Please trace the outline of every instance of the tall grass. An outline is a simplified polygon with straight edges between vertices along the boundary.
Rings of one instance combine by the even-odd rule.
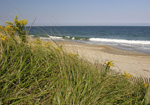
[[[69,105],[70,104],[114,104],[142,104],[146,103],[146,96],[147,90],[144,86],[142,81],[133,82],[128,79],[123,75],[108,75],[111,69],[107,67],[107,65],[103,66],[90,64],[90,63],[81,59],[77,55],[64,53],[61,47],[55,47],[48,42],[44,43],[44,42],[38,40],[30,42],[24,44],[19,39],[13,39],[9,38],[9,41],[0,41],[1,48],[0,49],[0,100],[1,104],[54,104],[52,105],[59,104],[63,105],[65,104]]]
[[[144,85],[143,81],[136,81],[134,82],[129,78],[125,75],[116,74],[114,75],[110,75],[111,69],[109,68],[113,65],[109,62],[104,65],[95,64],[95,65],[88,62],[80,58],[76,55],[69,53],[64,52],[61,46],[55,46],[49,42],[43,42],[38,39],[33,41],[28,39],[26,43],[22,42],[22,39],[16,36],[12,38],[11,36],[7,35],[1,35],[0,44],[0,100],[0,104],[13,104],[11,105],[18,104],[20,105],[25,104],[39,104],[50,105],[48,104],[57,105],[93,105],[100,104],[98,105],[111,104],[119,104],[126,105],[131,104],[143,105],[147,103],[146,99],[148,88]],[[5,40],[2,38],[5,36]]]

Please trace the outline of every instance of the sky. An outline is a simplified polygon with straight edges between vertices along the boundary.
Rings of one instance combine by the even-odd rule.
[[[29,27],[34,21],[34,26],[150,26],[150,0],[0,0],[0,25],[5,25],[4,22],[7,21],[13,21],[13,19],[17,14],[20,19],[24,18],[30,21],[28,23]]]

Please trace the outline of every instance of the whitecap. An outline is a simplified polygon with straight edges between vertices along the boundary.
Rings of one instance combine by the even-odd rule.
[[[132,40],[118,39],[114,39],[100,38],[90,38],[89,41],[98,41],[96,42],[100,41],[98,42],[104,42],[117,43],[121,43],[134,44],[142,44],[149,45],[150,43],[150,41],[138,40]]]

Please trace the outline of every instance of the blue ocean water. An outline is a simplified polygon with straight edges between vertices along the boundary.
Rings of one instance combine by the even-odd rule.
[[[103,45],[108,45],[123,49],[127,50],[131,50],[141,52],[146,54],[150,54],[150,26],[33,26],[32,25],[31,30],[30,27],[27,27],[27,31],[29,28],[30,30],[29,33],[29,35],[40,36],[42,40],[42,38],[46,38],[48,39],[50,37],[57,40],[70,40],[85,43]]]

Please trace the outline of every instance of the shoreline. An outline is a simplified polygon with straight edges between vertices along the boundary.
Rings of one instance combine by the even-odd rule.
[[[114,43],[111,44],[109,42],[107,43],[107,41],[106,42],[104,41],[104,42],[102,41],[102,44],[99,43],[97,43],[97,41],[90,41],[90,40],[75,40],[73,39],[72,41],[71,39],[64,39],[63,37],[51,36],[51,37],[53,40],[56,40],[56,41],[64,41],[65,42],[83,43],[83,44],[89,44],[90,45],[110,46],[117,49],[124,50],[124,51],[130,51],[130,52],[141,53],[141,54],[150,55],[150,51],[149,48],[147,49],[147,48],[145,48],[143,49],[143,47],[147,46],[147,44],[142,44],[142,46],[139,46],[139,47],[138,46],[135,47],[133,43],[133,46],[130,45],[127,47],[125,45],[122,46],[122,45],[114,45]],[[40,37],[41,40],[51,40],[50,38]],[[140,40],[137,40],[138,42],[136,42],[140,44]],[[111,39],[103,39],[103,40],[111,40]],[[122,43],[120,42],[121,41],[121,38],[119,42],[120,44]],[[136,41],[133,40],[130,40],[133,41],[135,43]],[[150,44],[150,42],[145,42]],[[128,43],[124,43],[128,45]],[[114,39],[112,39],[114,41]],[[116,43],[117,44],[117,42]],[[141,43],[143,43],[141,42]],[[117,40],[117,39],[116,39]],[[123,40],[122,40],[123,41]],[[130,47],[129,46],[130,46]],[[143,50],[142,49],[143,49]]]
[[[90,62],[94,63],[96,62],[102,64],[107,60],[109,61],[111,60],[113,61],[115,65],[111,68],[116,71],[120,71],[122,74],[125,71],[131,74],[136,77],[140,77],[150,78],[150,55],[148,55],[141,53],[133,51],[130,51],[124,50],[110,46],[106,45],[97,45],[81,43],[70,41],[57,41],[56,40],[57,44],[62,45],[64,50],[69,53],[71,53],[78,54],[80,57],[85,59],[89,61]]]
[[[141,52],[131,50],[127,50],[112,46],[108,45],[103,45],[93,44],[78,42],[70,40],[66,41],[67,40],[61,40],[59,41],[55,41],[59,44],[68,45],[74,45],[72,46],[77,45],[81,45],[86,46],[86,45],[90,47],[99,47],[103,48],[102,51],[110,54],[127,55],[138,56],[150,56],[150,54],[146,54]]]

